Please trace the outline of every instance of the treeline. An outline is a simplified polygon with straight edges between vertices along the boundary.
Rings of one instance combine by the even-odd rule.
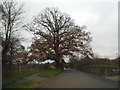
[[[93,73],[101,75],[118,75],[120,70],[119,68],[120,62],[120,57],[113,59],[112,60],[107,58],[95,58],[91,59],[87,57],[88,58],[81,58],[83,59],[73,58],[75,57],[71,58],[69,63],[68,63],[67,67],[69,67],[79,70],[91,73]]]
[[[78,68],[79,67],[94,67],[99,66],[97,67],[102,66],[104,67],[106,64],[106,68],[108,65],[108,67],[112,66],[110,67],[114,66],[113,67],[117,66],[115,67],[119,66],[120,58],[119,57],[111,60],[112,59],[104,58],[95,58],[91,59],[87,57],[88,58],[77,59],[79,58],[71,58],[69,63],[70,67],[76,68],[74,67]]]

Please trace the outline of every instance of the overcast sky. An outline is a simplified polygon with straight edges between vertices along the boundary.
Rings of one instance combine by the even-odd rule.
[[[46,8],[47,7],[56,7],[60,9],[60,11],[68,13],[71,17],[73,19],[74,19],[76,24],[80,26],[85,25],[87,26],[87,31],[90,31],[93,38],[93,40],[91,43],[94,53],[97,53],[99,56],[104,57],[114,58],[117,56],[118,50],[118,0],[28,0],[17,0],[24,2],[25,6],[25,8],[24,8],[26,12],[25,15],[26,20],[27,20],[31,21],[33,17],[34,16],[38,14],[42,10]],[[23,31],[25,32],[22,32],[23,35],[26,39],[23,45],[28,46],[30,45],[31,38],[31,34],[28,34],[30,33]]]

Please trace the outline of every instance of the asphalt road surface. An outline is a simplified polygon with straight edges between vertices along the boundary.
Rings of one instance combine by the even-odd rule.
[[[98,76],[91,74],[75,70],[66,70],[64,71],[55,77],[48,83],[43,87],[41,88],[116,88],[118,87],[118,83],[115,81],[113,81],[104,77],[100,76]]]

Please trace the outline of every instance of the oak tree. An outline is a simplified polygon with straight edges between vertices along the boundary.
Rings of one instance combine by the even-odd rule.
[[[32,53],[31,57],[33,58],[31,59],[39,60],[54,59],[56,63],[56,67],[60,67],[63,61],[64,63],[63,57],[67,55],[70,56],[75,56],[75,52],[89,56],[91,56],[93,55],[92,50],[89,43],[90,43],[92,39],[90,35],[90,32],[85,31],[86,29],[86,27],[84,26],[81,27],[77,25],[75,25],[74,21],[69,15],[65,13],[60,11],[59,9],[55,8],[46,8],[45,10],[41,11],[41,13],[37,15],[34,19],[31,24],[27,25],[27,30],[34,32],[35,38],[33,44],[32,42],[30,53]]]

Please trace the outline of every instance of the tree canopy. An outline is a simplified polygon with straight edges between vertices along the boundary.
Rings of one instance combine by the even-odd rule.
[[[27,25],[27,29],[33,32],[34,32],[35,38],[34,37],[34,42],[32,43],[30,52],[33,54],[30,56],[36,60],[45,60],[49,58],[49,59],[53,59],[56,61],[56,65],[59,66],[62,61],[63,63],[63,57],[66,55],[74,56],[75,54],[73,53],[77,52],[88,56],[92,56],[93,55],[92,50],[89,43],[91,42],[92,38],[90,35],[90,32],[84,31],[86,30],[86,26],[83,26],[81,27],[77,25],[75,25],[74,21],[69,15],[65,13],[60,11],[59,9],[55,8],[47,8],[45,9],[35,17],[31,24]]]

